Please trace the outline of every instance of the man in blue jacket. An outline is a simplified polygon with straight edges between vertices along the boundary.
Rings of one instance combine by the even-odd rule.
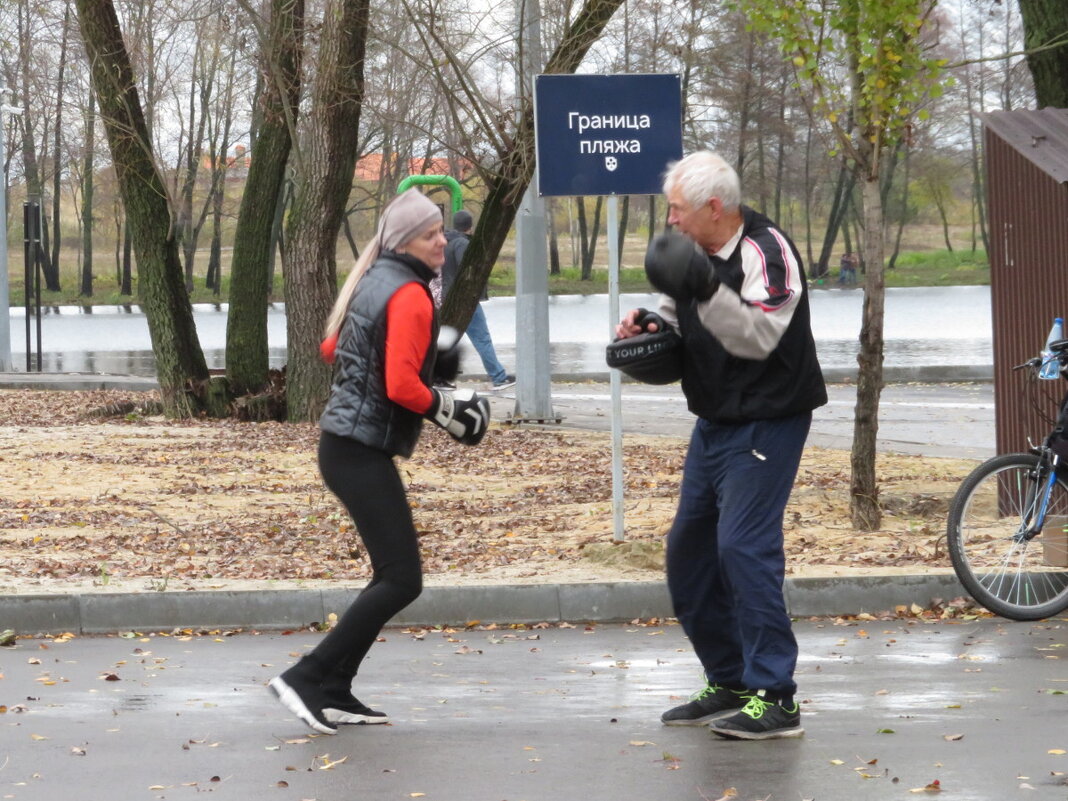
[[[494,390],[503,390],[515,385],[515,377],[507,373],[497,357],[488,326],[485,313],[480,303],[476,308],[465,332],[479,355]],[[453,230],[445,231],[447,241],[444,266],[442,270],[442,299],[446,297],[458,273],[463,256],[469,241],[469,236],[473,223],[472,215],[464,210],[459,210],[453,217]],[[482,299],[488,300],[488,293],[484,288]]]

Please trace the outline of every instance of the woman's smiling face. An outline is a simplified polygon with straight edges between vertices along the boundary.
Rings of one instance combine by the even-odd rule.
[[[421,231],[412,238],[397,248],[397,253],[405,253],[418,259],[436,271],[440,270],[444,263],[445,259],[444,253],[446,244],[442,222],[436,222]]]

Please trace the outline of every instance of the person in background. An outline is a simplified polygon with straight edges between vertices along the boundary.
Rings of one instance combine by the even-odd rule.
[[[336,734],[338,725],[388,723],[388,716],[361,703],[352,693],[352,682],[385,623],[422,593],[422,569],[417,536],[404,486],[393,457],[410,457],[420,436],[423,418],[429,419],[463,444],[477,445],[488,429],[489,402],[468,389],[445,393],[431,387],[435,367],[454,360],[455,353],[438,353],[438,323],[428,284],[444,263],[445,240],[440,209],[415,188],[398,195],[384,211],[375,237],[368,243],[342,288],[328,320],[321,350],[324,359],[336,366],[331,393],[320,420],[319,467],[325,483],[350,513],[371,562],[373,577],[329,633],[296,664],[269,682],[269,688],[287,709],[317,733]]]
[[[859,262],[859,257],[855,254],[851,252],[846,252],[841,256],[840,263],[840,271],[838,283],[841,285],[856,284],[856,267]]]
[[[476,307],[465,333],[478,353],[493,389],[497,391],[512,387],[515,383],[515,376],[507,373],[497,357],[489,330],[485,313],[480,302]],[[441,294],[443,303],[458,273],[463,256],[468,245],[470,232],[473,226],[473,219],[471,214],[463,209],[456,212],[453,218],[453,230],[446,231],[445,263],[441,273]],[[488,292],[483,288],[482,300],[488,300]]]
[[[669,166],[663,184],[674,232],[655,238],[646,255],[646,276],[661,294],[659,314],[682,338],[682,388],[689,408],[697,417],[684,464],[677,512],[667,538],[666,563],[668,585],[675,612],[702,665],[706,684],[689,702],[665,711],[661,719],[665,725],[706,725],[723,738],[755,740],[800,736],[803,732],[793,677],[798,651],[783,593],[785,567],[783,519],[815,408],[828,401],[811,329],[807,284],[799,252],[787,236],[765,216],[741,204],[740,181],[734,169],[717,154],[701,150]],[[638,335],[643,309],[629,311],[616,330],[618,338]]]

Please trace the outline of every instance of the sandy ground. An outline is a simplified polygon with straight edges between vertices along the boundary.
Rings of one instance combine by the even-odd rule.
[[[371,572],[348,516],[322,484],[316,466],[317,429],[310,425],[201,421],[177,424],[120,404],[142,402],[144,395],[106,392],[60,393],[19,390],[0,393],[0,468],[5,476],[0,501],[0,593],[18,593],[336,586],[340,582],[363,584]],[[656,580],[663,576],[663,539],[673,512],[685,442],[671,437],[627,436],[624,447],[626,541],[613,542],[609,435],[603,433],[563,429],[527,430],[495,425],[480,448],[464,448],[429,426],[413,459],[399,463],[421,540],[427,585]],[[880,531],[858,534],[850,525],[848,511],[849,468],[847,451],[807,449],[785,521],[788,570],[794,576],[949,571],[944,544],[945,513],[952,492],[975,463],[969,460],[880,455],[878,465],[884,519]],[[95,413],[107,405],[120,412],[106,417]]]

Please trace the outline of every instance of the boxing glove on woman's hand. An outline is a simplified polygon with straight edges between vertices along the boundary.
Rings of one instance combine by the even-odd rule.
[[[477,445],[482,439],[487,431],[490,418],[490,407],[487,399],[468,389],[459,389],[448,393],[432,388],[433,402],[424,417],[444,429],[455,439],[464,445]]]
[[[435,384],[443,382],[452,383],[456,380],[460,367],[460,345],[461,333],[456,329],[450,326],[442,326],[439,332],[437,340],[436,357],[433,372],[433,380]]]
[[[718,287],[719,281],[709,256],[696,246],[690,238],[676,232],[669,232],[656,237],[650,244],[645,257],[645,269],[648,280],[657,290],[683,304],[688,303],[692,300],[702,301],[709,300]]]

